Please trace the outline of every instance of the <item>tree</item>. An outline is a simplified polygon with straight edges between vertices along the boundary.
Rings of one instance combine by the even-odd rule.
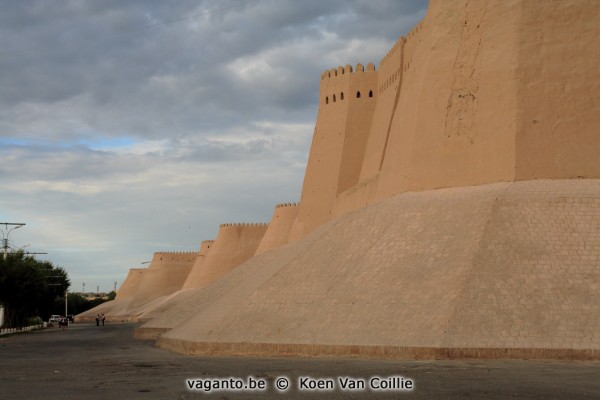
[[[39,316],[46,320],[51,313],[54,301],[58,296],[63,296],[70,284],[66,271],[59,267],[54,267],[50,262],[37,260],[20,251],[8,254],[6,261],[0,257],[0,302],[5,306],[5,325],[15,327],[24,326],[29,317]]]

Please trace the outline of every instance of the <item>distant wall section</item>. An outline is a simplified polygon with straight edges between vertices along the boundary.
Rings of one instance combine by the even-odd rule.
[[[129,306],[131,308],[138,307],[162,296],[169,295],[181,289],[187,278],[198,256],[198,252],[156,252],[147,270],[143,273],[143,278]]]
[[[128,270],[128,274],[125,280],[121,285],[118,290],[116,295],[116,299],[129,298],[134,296],[137,291],[145,273],[147,268],[132,268]]]
[[[295,203],[284,203],[276,205],[276,206],[270,222],[266,231],[255,254],[258,254],[278,247],[288,243],[290,232],[298,214],[299,205]]]
[[[182,288],[183,289],[189,289],[197,287],[199,281],[204,272],[204,262],[209,252],[214,244],[214,240],[206,240],[201,242],[200,251],[193,266],[191,271],[188,276]]]
[[[267,229],[268,225],[263,223],[228,223],[220,225],[218,235],[204,259],[201,266],[195,274],[193,280],[187,283],[188,287],[203,287],[207,286],[214,281],[254,255]]]

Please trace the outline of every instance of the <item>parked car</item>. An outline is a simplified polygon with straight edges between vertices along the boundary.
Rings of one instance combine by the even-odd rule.
[[[51,315],[48,322],[51,323],[58,323],[60,321],[61,317],[60,315]]]

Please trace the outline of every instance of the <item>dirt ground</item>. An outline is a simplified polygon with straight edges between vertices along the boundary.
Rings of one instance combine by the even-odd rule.
[[[0,399],[117,399],[186,399],[202,397],[220,399],[246,398],[317,399],[409,398],[414,399],[515,399],[600,399],[600,362],[518,361],[514,360],[414,361],[302,358],[205,357],[179,355],[154,347],[152,342],[132,339],[133,324],[110,324],[103,327],[87,324],[74,324],[64,331],[54,328],[40,332],[26,333],[0,338]],[[246,381],[249,376],[266,383],[267,389],[263,391],[191,391],[187,389],[186,378],[201,381],[204,389],[208,380],[215,378],[232,378]],[[412,391],[384,391],[370,389],[373,377],[387,378],[396,376],[411,380],[415,386]],[[311,391],[301,390],[299,379],[304,379],[305,386],[325,381],[334,382],[334,391]],[[342,390],[339,377],[351,377],[366,383],[366,388],[352,391]],[[275,386],[280,378],[286,379],[289,385],[286,392],[277,391]]]

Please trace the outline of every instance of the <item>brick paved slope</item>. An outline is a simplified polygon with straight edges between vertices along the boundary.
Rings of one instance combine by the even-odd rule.
[[[343,216],[317,229],[305,239],[281,249],[256,257],[196,294],[197,298],[187,303],[185,317],[181,318],[178,307],[157,316],[154,328],[171,329],[159,338],[158,345],[186,353],[219,352],[279,353],[286,352],[305,354],[392,353],[419,356],[433,349],[538,349],[537,356],[554,356],[564,350],[581,349],[597,354],[600,350],[600,180],[539,180],[402,194]],[[153,328],[152,320],[142,328]]]

